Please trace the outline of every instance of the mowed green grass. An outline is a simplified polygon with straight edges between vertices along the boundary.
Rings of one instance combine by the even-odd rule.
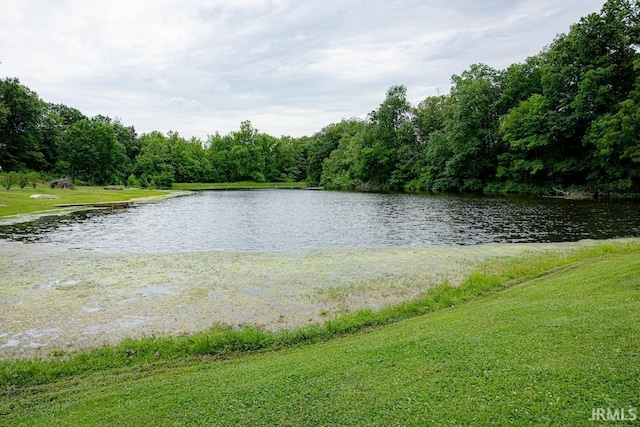
[[[63,378],[43,385],[22,388],[11,386],[1,392],[0,425],[110,425],[129,426],[152,425],[381,425],[600,425],[590,420],[594,408],[640,408],[640,257],[637,246],[626,254],[591,251],[594,255],[539,276],[448,308],[318,343],[226,359],[200,357],[139,364]]]
[[[8,190],[0,187],[0,216],[30,213],[57,209],[55,205],[60,204],[89,203],[124,201],[137,198],[166,195],[166,191],[140,189],[106,190],[102,187],[91,186],[77,186],[74,190],[60,189],[52,189],[47,185],[39,183],[35,189],[30,186],[21,189],[15,186]],[[42,194],[57,195],[61,199],[33,199],[29,197],[34,194]]]

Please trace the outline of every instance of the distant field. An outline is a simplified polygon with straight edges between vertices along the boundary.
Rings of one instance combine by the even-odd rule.
[[[335,330],[334,339],[321,339],[322,328],[306,328],[296,335],[267,334],[256,330],[218,335],[225,345],[206,356],[206,346],[215,346],[215,337],[194,336],[190,345],[203,349],[202,356],[165,356],[162,340],[123,343],[116,352],[101,351],[114,357],[112,364],[47,380],[41,385],[25,385],[33,379],[44,378],[52,366],[43,361],[0,365],[4,385],[0,401],[0,423],[7,425],[230,425],[606,425],[600,414],[630,418],[638,414],[640,377],[640,248],[636,240],[629,243],[605,243],[570,254],[539,254],[520,259],[493,262],[471,275],[459,288],[437,287],[412,306],[413,316],[400,321],[410,305],[381,312],[362,311],[334,321],[323,331]],[[68,366],[87,367],[100,361],[97,352],[72,360]],[[156,355],[143,356],[145,346],[159,345]],[[252,348],[263,349],[256,353],[237,357]],[[313,342],[316,335],[321,342],[301,346],[295,342]],[[276,351],[287,338],[292,341]],[[376,326],[376,318],[387,326]]]
[[[106,190],[102,187],[77,186],[74,190],[58,189],[51,189],[48,185],[40,184],[35,189],[30,186],[23,189],[14,186],[9,190],[0,188],[0,216],[4,216],[58,209],[55,205],[59,204],[90,203],[124,201],[139,198],[167,195],[167,191],[141,189]],[[60,199],[34,199],[29,197],[36,194],[58,195]]]
[[[78,186],[74,190],[52,189],[48,185],[40,184],[34,189],[30,186],[22,189],[15,186],[8,190],[0,187],[0,217],[5,216],[59,209],[54,205],[61,204],[92,203],[125,201],[133,199],[167,195],[174,191],[201,190],[263,189],[275,188],[292,189],[305,188],[307,183],[293,182],[266,183],[244,182],[236,183],[177,183],[172,186],[172,190],[156,190],[129,188],[122,190],[106,190],[102,187],[94,186]],[[33,199],[29,197],[34,194],[46,194],[60,196],[60,199]]]
[[[250,182],[237,182],[233,183],[175,183],[171,186],[173,190],[222,190],[245,189],[269,189],[273,188],[275,189],[279,188],[284,189],[298,189],[307,187],[307,184],[303,182],[268,182],[264,183]]]

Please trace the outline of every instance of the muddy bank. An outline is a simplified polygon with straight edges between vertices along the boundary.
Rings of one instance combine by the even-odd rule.
[[[594,243],[489,245],[458,247],[344,249],[328,249],[270,253],[228,252],[208,252],[169,254],[130,254],[69,251],[49,246],[0,241],[0,358],[45,356],[54,351],[68,352],[105,343],[114,344],[127,337],[189,333],[205,329],[216,323],[237,325],[259,325],[269,329],[289,328],[323,320],[344,311],[362,307],[376,307],[416,296],[430,286],[447,280],[455,285],[480,262],[499,256],[517,256],[530,251],[565,250]]]

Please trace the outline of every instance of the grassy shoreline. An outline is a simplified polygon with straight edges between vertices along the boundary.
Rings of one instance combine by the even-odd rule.
[[[590,419],[595,408],[623,408],[628,416],[637,409],[637,379],[640,372],[640,321],[638,315],[640,304],[640,242],[635,239],[620,243],[604,242],[596,246],[562,254],[552,253],[488,263],[467,278],[460,287],[439,286],[420,299],[377,311],[363,310],[336,318],[327,324],[278,333],[267,333],[250,327],[240,331],[222,330],[186,337],[131,341],[60,361],[22,361],[2,364],[0,419],[6,425],[304,425],[594,425]]]
[[[74,210],[82,209],[81,206],[74,209],[63,208],[55,206],[61,204],[84,204],[88,205],[101,203],[131,201],[138,203],[161,200],[165,198],[184,194],[189,191],[218,190],[246,190],[269,189],[300,189],[308,187],[305,182],[276,182],[272,183],[238,182],[236,183],[175,183],[170,190],[161,190],[143,189],[126,187],[122,190],[109,190],[99,186],[77,186],[74,190],[60,189],[51,189],[48,185],[38,184],[36,188],[26,187],[22,189],[14,187],[10,190],[0,189],[0,218],[43,213],[47,214],[56,213],[64,214]],[[47,195],[60,197],[56,199],[34,199],[29,197],[35,194]]]
[[[160,198],[165,197],[171,193],[167,191],[128,188],[123,190],[106,190],[102,187],[92,187],[78,186],[74,190],[62,189],[51,189],[48,185],[38,184],[36,188],[26,187],[24,189],[16,188],[10,190],[0,189],[0,217],[5,217],[43,212],[52,213],[69,211],[57,207],[58,204],[88,204],[106,202],[131,201],[149,200],[149,198]],[[36,199],[29,197],[35,194],[57,196],[57,199]]]
[[[437,311],[495,294],[515,285],[534,278],[558,274],[567,269],[605,257],[624,254],[640,255],[640,239],[630,239],[613,243],[605,242],[594,246],[565,252],[551,252],[534,254],[524,257],[499,259],[487,263],[470,275],[458,286],[450,286],[446,283],[429,289],[420,298],[398,304],[383,307],[379,310],[363,309],[340,315],[321,324],[316,323],[300,328],[273,332],[254,327],[238,329],[223,325],[214,326],[210,330],[190,335],[128,339],[115,346],[98,347],[70,356],[53,357],[49,359],[24,359],[0,362],[0,389],[33,386],[88,372],[96,372],[131,366],[153,364],[163,361],[209,357],[223,359],[257,352],[272,351],[330,340],[337,337],[387,325],[406,319]]]

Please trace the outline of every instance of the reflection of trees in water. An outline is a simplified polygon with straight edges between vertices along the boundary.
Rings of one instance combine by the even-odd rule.
[[[73,229],[74,226],[93,219],[98,216],[107,214],[106,212],[94,211],[81,211],[71,213],[67,215],[50,215],[40,217],[32,221],[6,225],[0,225],[0,238],[16,241],[38,242],[46,239],[47,234],[58,231],[62,232]]]

